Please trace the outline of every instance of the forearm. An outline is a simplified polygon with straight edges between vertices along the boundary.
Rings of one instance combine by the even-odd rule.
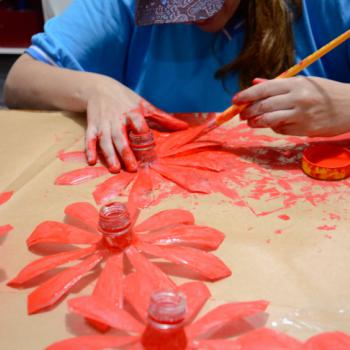
[[[64,110],[78,112],[85,112],[87,109],[88,98],[97,90],[99,86],[112,79],[97,74],[75,71],[51,66],[35,60],[25,54],[15,63],[10,72],[5,83],[5,102],[9,108],[15,108],[45,109]]]

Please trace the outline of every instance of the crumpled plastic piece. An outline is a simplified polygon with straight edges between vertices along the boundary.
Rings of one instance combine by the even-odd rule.
[[[131,202],[127,204],[132,219],[134,237],[131,245],[122,251],[109,247],[98,230],[98,213],[96,208],[91,204],[83,202],[69,205],[64,209],[68,219],[72,224],[50,221],[46,221],[38,225],[27,240],[27,246],[31,249],[43,245],[50,245],[62,249],[65,245],[70,250],[43,257],[31,263],[22,269],[17,276],[7,284],[12,287],[23,287],[35,278],[45,278],[45,273],[78,260],[77,264],[67,268],[43,282],[39,282],[39,286],[28,296],[28,314],[39,312],[55,304],[64,297],[75,284],[88,273],[103,262],[105,263],[92,296],[104,301],[106,307],[122,306],[123,290],[121,281],[124,275],[122,260],[125,253],[132,266],[146,274],[150,274],[148,260],[150,255],[182,266],[181,271],[189,270],[199,273],[199,277],[210,281],[214,281],[228,276],[232,273],[227,266],[218,258],[206,250],[216,250],[225,237],[221,232],[209,227],[195,225],[193,216],[189,211],[177,209],[161,211],[135,226],[139,212]],[[166,286],[174,286],[173,282],[162,273],[156,274],[152,268],[152,275],[156,283]],[[102,320],[98,328],[103,329],[108,320]],[[87,248],[78,248],[71,245],[87,245]],[[111,280],[119,281],[118,286],[111,284]]]
[[[262,301],[257,301],[241,303],[235,303],[222,305],[199,318],[197,321],[193,322],[204,305],[211,295],[208,289],[202,282],[191,282],[178,286],[174,285],[159,268],[147,261],[139,270],[136,266],[136,271],[126,277],[125,284],[125,298],[133,307],[145,324],[146,321],[147,309],[152,293],[161,289],[181,291],[186,296],[187,304],[186,325],[185,330],[188,337],[188,349],[203,349],[200,342],[197,337],[210,338],[210,334],[223,328],[230,322],[236,322],[241,320],[248,316],[254,315],[264,312],[269,303]],[[69,305],[71,310],[85,317],[93,318],[96,322],[104,322],[113,327],[115,319],[121,319],[123,313],[125,316],[125,311],[117,307],[105,313],[101,312],[99,308],[96,304],[91,303],[92,297],[87,297],[83,302],[78,299],[79,308],[76,304],[77,299],[69,301]],[[119,341],[117,337],[112,337],[106,336],[97,340],[102,342],[104,338],[104,344],[97,344],[96,337],[79,337],[58,342],[47,348],[50,350],[61,350],[74,349],[78,350],[87,349],[105,349],[104,345]],[[144,325],[134,337],[135,342],[131,349],[143,349],[139,339],[144,329]],[[125,325],[120,321],[116,329],[130,333],[129,326],[131,314],[130,313]],[[213,346],[222,344],[224,340],[219,338],[211,340]],[[154,275],[162,275],[162,278],[154,278]],[[111,322],[106,319],[111,317]],[[144,272],[146,268],[148,273]],[[121,345],[120,349],[124,349]]]

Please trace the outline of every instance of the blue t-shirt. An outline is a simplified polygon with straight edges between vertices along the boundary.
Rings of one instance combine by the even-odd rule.
[[[63,14],[48,21],[45,27],[45,32],[35,35],[32,40],[32,45],[26,52],[36,59],[61,67],[104,74],[121,82],[161,109],[170,112],[195,112],[222,111],[230,105],[232,95],[239,90],[238,74],[233,74],[225,80],[225,84],[214,78],[214,74],[223,64],[231,62],[239,53],[242,47],[244,36],[244,22],[237,16],[226,27],[224,31],[217,33],[205,33],[194,25],[178,24],[156,25],[140,27],[135,24],[134,17],[135,0],[74,0]],[[304,0],[303,16],[294,25],[295,46],[297,61],[313,52],[346,30],[350,28],[350,0]],[[311,76],[318,76],[344,82],[350,83],[350,40],[305,70],[303,74]]]

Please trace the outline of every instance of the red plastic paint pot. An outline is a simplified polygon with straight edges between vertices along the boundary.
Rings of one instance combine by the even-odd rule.
[[[304,150],[301,164],[304,172],[309,176],[316,179],[329,181],[345,179],[350,175],[350,150],[344,147],[338,146],[331,144],[320,144],[318,145],[314,145],[309,147]]]

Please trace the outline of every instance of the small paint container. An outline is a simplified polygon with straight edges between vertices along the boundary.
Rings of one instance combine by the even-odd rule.
[[[331,181],[345,179],[350,175],[350,152],[347,148],[330,144],[321,144],[308,147],[304,150],[301,164],[304,172],[309,176],[316,179]]]

